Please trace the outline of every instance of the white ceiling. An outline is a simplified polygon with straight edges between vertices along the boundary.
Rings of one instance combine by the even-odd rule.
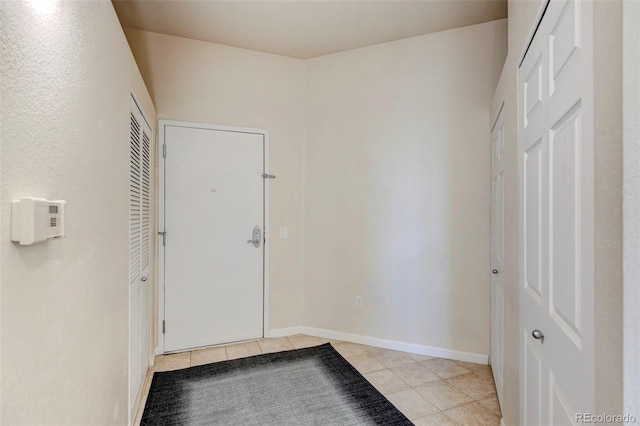
[[[225,1],[161,0],[112,0],[123,27],[139,29],[304,59],[375,44],[505,18],[507,14],[507,0],[421,0],[417,1],[395,0],[343,0],[305,1],[299,0],[277,1],[270,0],[252,1],[230,0]]]

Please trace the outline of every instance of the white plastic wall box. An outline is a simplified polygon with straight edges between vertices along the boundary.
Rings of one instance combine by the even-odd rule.
[[[11,226],[11,240],[22,245],[28,245],[53,239],[64,237],[65,232],[64,225],[64,219],[65,201],[59,200],[48,200],[40,198],[27,197],[23,197],[19,199],[12,201]]]

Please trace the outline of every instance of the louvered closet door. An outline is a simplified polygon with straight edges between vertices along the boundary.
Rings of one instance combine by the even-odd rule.
[[[132,102],[130,121],[130,156],[129,223],[130,231],[129,254],[129,293],[130,301],[129,324],[129,393],[130,415],[132,420],[135,413],[145,374],[148,367],[149,339],[149,296],[148,281],[151,257],[151,132],[150,128],[136,104]]]
[[[148,278],[141,282],[140,292],[141,296],[141,345],[142,351],[140,362],[142,381],[144,381],[144,376],[148,367],[149,358],[148,356],[150,345],[150,322],[149,279],[151,244],[151,147],[150,140],[151,130],[146,123],[142,133],[142,154],[141,165],[142,177],[141,224],[141,276]]]

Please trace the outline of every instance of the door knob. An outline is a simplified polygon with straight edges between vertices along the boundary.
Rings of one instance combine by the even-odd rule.
[[[259,226],[255,225],[253,229],[252,235],[253,239],[247,241],[247,243],[250,243],[254,245],[254,247],[258,248],[260,246],[262,238],[262,234]]]
[[[536,329],[532,331],[532,335],[535,339],[540,340],[542,344],[544,341],[544,335],[540,330]]]
[[[496,269],[493,269],[492,272],[493,274],[497,274],[500,272]]]
[[[141,281],[144,282],[148,281],[147,280],[147,278],[148,277],[145,276],[141,277]]]

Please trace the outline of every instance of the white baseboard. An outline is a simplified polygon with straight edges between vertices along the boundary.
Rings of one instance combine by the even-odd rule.
[[[504,423],[504,418],[501,418],[500,422],[500,426],[506,426],[505,421]]]
[[[294,335],[299,334],[305,334],[308,328],[304,327],[286,327],[288,328],[269,329],[269,336],[265,335],[265,338],[270,338],[285,337]]]
[[[487,365],[489,358],[487,354],[465,352],[456,350],[402,342],[335,331],[325,329],[309,327],[288,327],[290,328],[270,329],[268,337],[283,337],[298,334],[304,334],[329,339],[339,340],[354,343],[377,347],[442,358]]]

